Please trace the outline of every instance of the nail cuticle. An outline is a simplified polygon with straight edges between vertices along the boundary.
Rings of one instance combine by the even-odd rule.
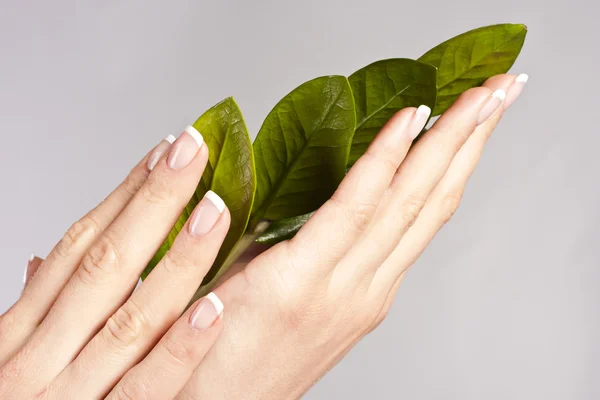
[[[211,292],[199,302],[190,317],[190,321],[189,322],[192,328],[202,331],[209,329],[221,315],[224,308],[223,304],[217,296],[212,292]]]
[[[184,168],[191,163],[203,146],[204,142],[202,135],[192,126],[187,126],[171,147],[171,149],[167,158],[167,163],[170,168],[175,170]]]
[[[205,235],[212,230],[225,208],[225,204],[221,198],[215,193],[209,190],[193,211],[189,224],[189,231],[192,236],[201,236]]]
[[[424,128],[431,113],[431,108],[425,105],[420,105],[415,112],[413,116],[408,129],[407,130],[407,135],[410,140],[414,140]]]
[[[492,94],[486,103],[481,109],[478,116],[477,121],[477,125],[480,125],[492,116],[499,106],[502,104],[506,97],[506,93],[503,89],[498,89]]]

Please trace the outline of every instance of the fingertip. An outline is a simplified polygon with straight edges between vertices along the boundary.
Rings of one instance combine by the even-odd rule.
[[[196,206],[189,220],[188,224],[189,232],[194,236],[203,236],[210,232],[217,225],[222,221],[225,213],[225,218],[229,219],[229,213],[223,200],[214,191],[208,190]]]
[[[190,316],[189,321],[191,327],[196,330],[203,331],[207,330],[215,325],[221,317],[224,311],[224,306],[218,296],[213,292],[211,292],[203,298],[197,301],[193,311]]]
[[[26,264],[26,267],[23,276],[23,285],[26,286],[27,284],[35,274],[39,268],[43,260],[31,253]]]
[[[399,143],[399,139],[411,137],[406,132],[410,129],[412,121],[418,110],[416,107],[406,107],[396,112],[388,121],[375,138],[371,144],[374,149],[388,148],[391,144],[396,145]]]
[[[223,212],[226,207],[225,203],[220,196],[218,196],[214,191],[210,190],[206,192],[205,196],[208,200],[212,202],[219,212],[219,213],[223,213]]]

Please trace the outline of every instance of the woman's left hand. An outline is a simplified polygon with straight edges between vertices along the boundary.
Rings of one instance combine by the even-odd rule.
[[[25,289],[16,304],[0,318],[0,399],[80,399],[103,398],[108,394],[108,399],[167,399],[175,397],[218,337],[222,324],[223,305],[213,293],[201,299],[180,317],[190,299],[214,261],[230,225],[230,214],[223,201],[211,191],[200,201],[168,252],[145,281],[133,292],[141,273],[175,223],[194,192],[207,164],[208,148],[194,127],[188,127],[174,143],[171,136],[161,142],[141,160],[121,185],[98,206],[71,227],[45,260],[33,259],[29,264]]]

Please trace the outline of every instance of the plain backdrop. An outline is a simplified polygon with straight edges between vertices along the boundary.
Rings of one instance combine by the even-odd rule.
[[[292,88],[313,77],[329,74],[347,74],[375,60],[394,57],[416,57],[445,39],[478,26],[504,22],[526,23],[530,34],[512,72],[527,72],[531,78],[521,98],[509,111],[491,139],[455,218],[443,229],[407,276],[388,318],[305,396],[309,399],[600,399],[600,256],[600,185],[599,130],[594,119],[599,113],[598,54],[598,3],[594,0],[554,0],[302,1],[48,1],[0,0],[0,206],[1,212],[0,313],[6,310],[20,295],[23,270],[30,252],[45,256],[69,225],[104,198],[147,150],[168,134],[177,134],[212,104],[232,94],[241,107],[253,136],[271,107]]]

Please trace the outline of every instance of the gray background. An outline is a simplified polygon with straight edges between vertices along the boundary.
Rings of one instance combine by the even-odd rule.
[[[0,312],[8,308],[20,294],[23,269],[30,251],[44,257],[68,226],[103,198],[145,152],[167,134],[176,134],[212,104],[233,94],[244,112],[251,132],[256,132],[268,111],[289,90],[306,80],[324,74],[347,74],[374,60],[391,57],[416,57],[437,43],[471,28],[498,22],[524,22],[530,30],[522,55],[512,71],[529,73],[531,80],[518,103],[510,110],[493,136],[454,220],[443,229],[405,280],[389,317],[307,395],[307,399],[591,399],[600,397],[600,315],[599,311],[600,167],[598,130],[592,119],[599,114],[597,2],[557,0],[301,1],[241,1],[187,2],[107,1],[88,2],[0,1],[0,166],[2,195]]]

